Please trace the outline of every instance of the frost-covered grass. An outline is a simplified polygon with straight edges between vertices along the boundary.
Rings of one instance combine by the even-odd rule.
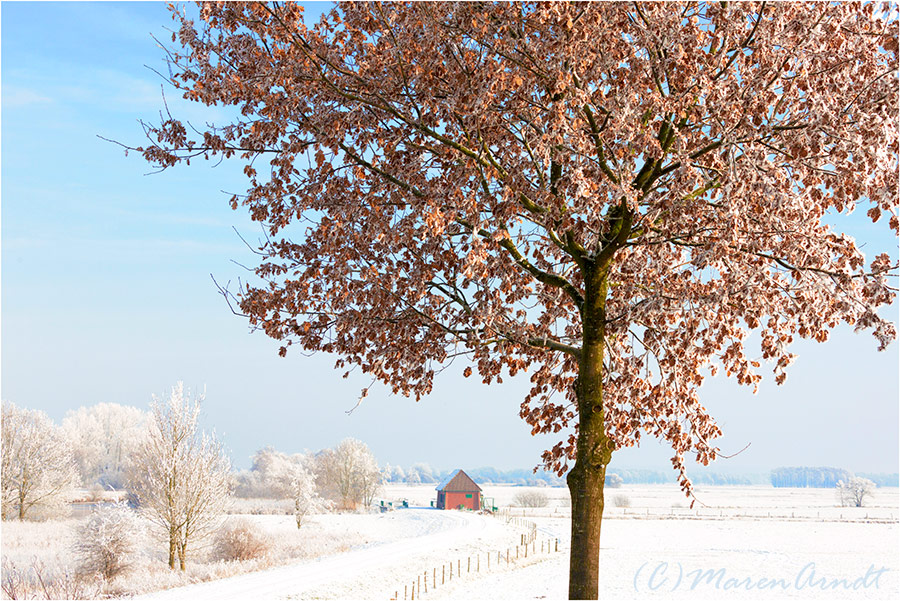
[[[227,517],[223,525],[230,520],[244,519],[270,536],[273,542],[271,551],[266,557],[241,562],[216,560],[210,542],[195,549],[189,558],[185,573],[170,570],[166,563],[167,544],[147,535],[140,540],[140,553],[132,569],[103,584],[103,593],[115,596],[138,594],[270,568],[296,561],[336,554],[388,534],[376,528],[366,527],[366,515],[331,515],[309,516],[301,529],[297,528],[293,515],[248,515]],[[77,571],[77,559],[74,550],[75,534],[83,519],[68,518],[38,522],[5,521],[2,526],[2,556],[7,562],[5,569],[15,569],[31,573],[33,561],[38,561],[45,571],[45,575],[56,576]]]
[[[230,502],[226,510],[229,515],[293,515],[294,511],[293,502],[289,499],[249,498],[234,498]]]
[[[841,507],[833,489],[778,489],[770,487],[699,487],[694,510],[675,485],[626,485],[609,491],[600,551],[605,573],[600,595],[609,598],[642,598],[647,592],[635,593],[633,582],[640,566],[665,564],[691,569],[723,568],[734,577],[793,577],[811,562],[820,574],[835,578],[862,577],[870,565],[890,569],[874,587],[852,591],[854,598],[889,598],[899,593],[900,551],[898,547],[900,490],[880,487],[863,508]],[[104,585],[106,595],[126,596],[240,575],[234,582],[253,577],[249,572],[268,570],[263,582],[280,581],[289,590],[301,586],[294,598],[387,598],[413,578],[448,561],[515,545],[520,534],[501,520],[472,515],[466,531],[447,531],[458,512],[396,511],[383,514],[327,514],[310,516],[299,531],[287,504],[272,500],[238,499],[225,520],[246,520],[274,542],[267,557],[240,562],[217,561],[211,547],[196,549],[185,573],[169,570],[165,562],[166,544],[146,538],[136,568]],[[564,597],[568,566],[569,514],[568,492],[565,488],[500,486],[484,486],[484,493],[500,508],[538,523],[538,539],[560,539],[561,552],[498,569],[461,579],[428,594],[436,598],[505,598]],[[27,568],[34,557],[54,574],[74,570],[73,536],[82,519],[68,518],[42,522],[3,522],[2,555],[15,565]],[[387,485],[380,496],[387,501],[408,500],[411,506],[428,507],[435,494],[434,485]],[[510,508],[517,493],[535,489],[550,497],[547,508]],[[320,580],[304,588],[293,578],[275,576],[276,572],[306,565]],[[674,590],[674,597],[712,598],[723,591],[704,584],[690,592]],[[325,574],[323,562],[307,560],[333,555],[334,571]],[[612,495],[626,495],[631,507],[613,507]],[[801,590],[778,591],[778,598],[803,597]],[[810,596],[837,599],[847,595],[820,591]],[[374,563],[386,554],[391,557],[388,567]]]

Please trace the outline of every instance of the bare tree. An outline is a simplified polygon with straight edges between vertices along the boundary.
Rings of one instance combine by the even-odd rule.
[[[324,451],[317,457],[319,480],[327,496],[331,496],[338,502],[341,509],[354,509],[360,504],[369,507],[381,486],[382,476],[375,458],[365,443],[352,438],[346,438],[334,448]]]
[[[180,569],[184,571],[188,548],[205,538],[218,527],[230,489],[230,463],[221,444],[211,435],[200,431],[198,423],[201,397],[194,399],[184,391],[183,383],[178,381],[166,402],[155,398],[151,404],[151,420],[147,436],[133,457],[130,473],[130,489],[138,501],[141,509],[150,521],[157,526],[169,543],[168,566],[174,570],[177,556]]]
[[[876,486],[874,482],[868,479],[855,476],[846,481],[841,480],[836,485],[838,496],[842,506],[863,507],[866,498],[872,495]]]
[[[54,506],[64,502],[66,493],[76,485],[77,476],[70,446],[61,432],[44,412],[20,408],[9,402],[2,402],[2,466],[0,480],[2,491],[2,519],[8,519],[14,515],[23,521],[28,512],[38,506]]]

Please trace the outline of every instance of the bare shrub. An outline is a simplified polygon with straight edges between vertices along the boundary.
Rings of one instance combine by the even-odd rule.
[[[629,497],[625,495],[620,494],[613,497],[613,503],[615,507],[627,508],[631,506],[631,502]]]
[[[117,503],[100,507],[92,512],[91,517],[78,528],[74,550],[78,560],[78,570],[80,575],[99,575],[108,580],[129,569],[132,565],[137,554],[141,535],[143,530],[135,512],[124,503]]]
[[[522,491],[515,495],[513,501],[516,506],[533,508],[546,507],[549,503],[549,499],[545,492],[539,491]]]
[[[241,519],[228,524],[220,530],[216,537],[215,552],[217,558],[226,561],[244,561],[263,558],[271,553],[273,546],[273,540],[266,534],[261,532],[247,520]]]

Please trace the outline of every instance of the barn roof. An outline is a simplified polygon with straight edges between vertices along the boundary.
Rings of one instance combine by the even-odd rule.
[[[473,492],[482,490],[466,473],[459,469],[454,472],[437,485],[436,490],[447,492]]]

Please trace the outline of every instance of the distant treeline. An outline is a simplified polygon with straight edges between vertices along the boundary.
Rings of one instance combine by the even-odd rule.
[[[883,474],[865,473],[855,474],[845,469],[830,467],[782,467],[772,470],[770,478],[773,487],[799,487],[832,488],[836,486],[838,481],[846,482],[855,475],[871,480],[879,487],[897,487],[900,483],[900,474]]]
[[[721,485],[744,486],[764,484],[768,482],[767,474],[733,474],[714,472],[698,472],[694,473],[689,471],[689,475],[693,483],[699,485]],[[610,472],[621,478],[623,484],[668,484],[677,482],[677,473],[673,471],[660,471],[641,469],[615,469]]]
[[[465,472],[479,484],[511,484],[521,486],[539,486],[566,487],[565,477],[559,477],[552,473],[540,470],[534,473],[531,469],[500,470],[490,467],[464,468]],[[677,473],[673,471],[668,472],[643,469],[613,469],[608,472],[606,480],[608,485],[615,486],[626,484],[664,484],[677,483]],[[384,471],[387,482],[426,483],[438,483],[456,470],[435,470],[420,462],[405,470],[401,468],[389,466]],[[695,484],[718,485],[754,485],[767,483],[767,474],[741,475],[715,473],[690,474]]]
[[[858,476],[872,480],[878,487],[900,487],[900,474],[896,473],[887,474],[883,473],[859,473]]]
[[[688,472],[694,485],[715,485],[746,486],[771,484],[776,487],[816,487],[833,488],[839,479],[846,481],[855,474],[844,469],[828,467],[780,467],[770,472],[735,474],[702,471]],[[463,467],[464,471],[479,484],[510,484],[520,486],[545,486],[566,487],[565,477],[559,477],[552,473],[540,470],[536,472],[530,469],[501,470],[490,467],[471,468]],[[613,487],[631,484],[677,484],[677,473],[673,471],[613,468],[607,472],[607,484]],[[438,483],[453,473],[455,469],[440,470],[431,468],[428,464],[418,463],[406,469],[396,466],[387,465],[382,471],[385,481],[396,483]],[[870,479],[880,487],[900,487],[900,476],[893,474],[860,473],[856,475]]]
[[[477,468],[463,467],[464,471],[479,484],[512,484],[522,486],[565,486],[565,479],[559,477],[552,473],[543,471],[534,472],[530,469],[499,470],[491,467],[483,467]],[[429,484],[437,484],[456,471],[455,469],[440,470],[432,468],[427,463],[417,463],[405,469],[399,466],[386,465],[382,472],[385,481],[394,483]]]

